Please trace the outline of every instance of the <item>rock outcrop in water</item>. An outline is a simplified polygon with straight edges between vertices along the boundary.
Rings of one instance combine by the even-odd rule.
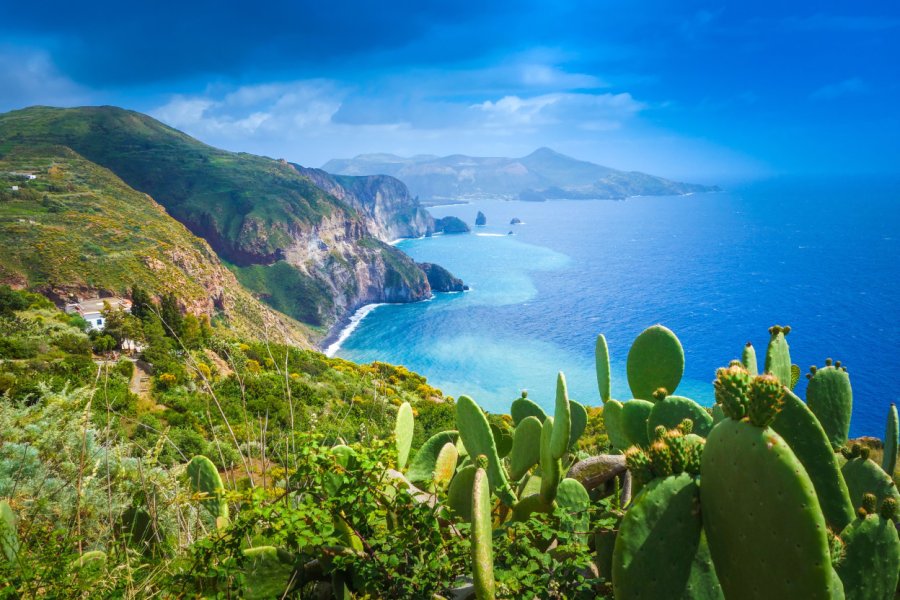
[[[417,263],[418,267],[424,271],[433,292],[456,292],[468,290],[469,288],[462,280],[454,276],[447,270],[439,265],[432,263]]]
[[[510,221],[510,225],[518,225],[522,223],[521,219],[517,218],[519,217],[515,217]]]
[[[485,226],[487,222],[487,221],[486,217],[482,211],[478,211],[475,222],[476,227],[477,226]]]
[[[453,216],[448,216],[435,220],[435,232],[442,232],[446,234],[450,234],[467,233],[471,231],[470,227],[463,221],[457,217]]]

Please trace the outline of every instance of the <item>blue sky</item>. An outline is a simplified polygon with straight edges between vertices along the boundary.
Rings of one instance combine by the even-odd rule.
[[[261,3],[213,2],[49,2],[0,2],[0,111],[36,104],[64,106],[114,104],[148,113],[211,144],[318,166],[331,158],[375,152],[522,156],[541,146],[615,167],[707,181],[788,173],[900,173],[900,4],[893,2],[722,2],[671,1],[359,2],[270,1]]]

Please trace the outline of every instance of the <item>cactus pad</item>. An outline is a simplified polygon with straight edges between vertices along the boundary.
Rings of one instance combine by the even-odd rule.
[[[0,550],[7,561],[13,564],[16,564],[19,551],[19,542],[17,530],[17,516],[10,506],[6,501],[0,501]]]
[[[681,380],[684,369],[684,353],[680,342],[672,331],[659,324],[645,330],[635,339],[628,353],[626,368],[629,386],[635,399],[653,400],[653,392],[660,388],[665,388],[670,394],[674,392]]]
[[[571,420],[571,427],[568,445],[569,449],[574,448],[577,442],[587,427],[588,417],[586,408],[581,404],[575,401],[570,400]]]
[[[646,485],[634,500],[621,523],[615,545],[612,570],[615,598],[681,598],[688,599],[721,597],[721,590],[709,589],[688,589],[693,564],[700,545],[702,528],[700,509],[699,488],[693,476],[684,473],[652,481]]]
[[[549,504],[554,501],[556,496],[558,485],[562,477],[562,467],[560,458],[554,458],[552,450],[552,439],[554,428],[554,419],[549,417],[544,422],[542,426],[540,450],[541,484],[540,495],[544,503]]]
[[[587,543],[587,533],[590,528],[589,510],[591,505],[590,497],[587,491],[579,481],[569,478],[565,478],[560,482],[557,490],[556,501],[557,505],[573,517],[572,531],[579,532],[579,536],[586,545]]]
[[[446,487],[454,476],[459,456],[458,451],[454,443],[447,442],[439,453],[435,465],[432,481],[435,489],[442,489]]]
[[[879,505],[887,498],[892,498],[896,501],[900,501],[900,494],[892,478],[885,473],[875,462],[862,456],[857,456],[847,461],[841,470],[849,491],[852,506],[856,509],[862,507],[864,495],[868,493],[874,494]]]
[[[529,416],[533,416],[539,419],[543,423],[547,416],[541,407],[537,404],[523,395],[523,396],[513,401],[510,410],[510,416],[512,417],[514,425],[518,425],[523,419]]]
[[[556,459],[562,458],[568,448],[571,429],[571,410],[565,377],[561,371],[557,378],[556,399],[555,403],[554,422],[550,444],[550,449],[552,457]]]
[[[741,362],[750,375],[755,376],[758,374],[758,366],[756,353],[754,348],[750,342],[747,342],[743,349]]]
[[[691,399],[679,396],[667,396],[664,400],[658,401],[653,407],[648,417],[647,425],[648,433],[652,432],[654,428],[661,425],[668,429],[672,429],[678,426],[685,418],[692,422],[692,431],[703,438],[708,434],[713,424],[712,417],[704,408]]]
[[[509,485],[506,474],[501,465],[492,433],[487,418],[481,409],[470,397],[463,395],[458,398],[456,406],[456,416],[457,428],[461,438],[470,456],[475,457],[482,455],[486,456],[488,461],[487,473],[492,487],[500,498],[510,507],[515,503],[515,497]]]
[[[454,516],[461,521],[470,521],[472,513],[472,491],[476,467],[472,464],[459,469],[451,481],[447,494],[447,504]]]
[[[542,423],[535,417],[529,416],[522,420],[515,429],[512,449],[509,457],[510,463],[510,477],[513,481],[517,481],[532,467],[539,462],[540,457]]]
[[[612,447],[623,451],[631,445],[630,439],[625,435],[622,415],[624,407],[622,403],[616,400],[610,400],[603,406],[603,415],[604,425],[608,435]]]
[[[191,489],[196,493],[206,494],[203,504],[214,518],[227,520],[229,516],[229,511],[227,503],[224,497],[224,487],[220,476],[214,464],[206,456],[198,455],[193,457],[187,466],[187,474],[190,481]]]
[[[437,433],[428,439],[420,448],[411,462],[406,474],[410,482],[419,483],[431,481],[435,472],[436,465],[438,457],[445,444],[450,443],[456,444],[459,436],[457,431],[450,430]]]
[[[806,399],[809,406],[821,423],[829,438],[834,449],[839,449],[847,443],[848,439],[852,407],[852,391],[848,374],[843,369],[832,366],[817,369],[809,380],[806,395]]]
[[[478,468],[474,476],[472,491],[472,523],[471,536],[473,575],[476,596],[477,600],[493,600],[495,596],[495,584],[493,572],[491,497],[488,476],[484,469]]]
[[[826,521],[833,530],[840,531],[854,518],[854,508],[850,500],[849,491],[840,470],[836,455],[832,450],[828,439],[819,422],[807,406],[793,392],[787,392],[782,407],[771,426],[789,445],[796,456],[804,466],[814,485]]]
[[[884,451],[882,467],[887,474],[892,476],[896,469],[898,453],[898,439],[900,439],[900,420],[898,420],[898,412],[895,404],[891,403],[888,414],[884,443]]]
[[[893,598],[897,586],[900,569],[900,540],[893,522],[877,514],[871,514],[850,523],[840,534],[844,545],[842,560],[836,565],[836,570],[842,581],[848,600],[877,600]]]
[[[783,327],[776,325],[769,329],[770,339],[767,349],[765,364],[765,373],[769,373],[775,375],[783,385],[789,386],[791,381],[791,361],[788,344],[785,337],[790,331],[790,327]]]
[[[414,429],[414,419],[412,407],[408,402],[405,402],[399,407],[396,419],[394,431],[397,451],[397,466],[398,470],[402,470],[406,465],[412,444]]]
[[[630,445],[648,446],[650,441],[647,429],[647,422],[654,405],[653,403],[645,400],[633,399],[622,404],[622,431]]]
[[[703,454],[701,474],[701,496],[703,522],[716,572],[725,594],[729,599],[760,598],[830,598],[834,587],[826,528],[814,487],[803,466],[785,441],[770,428],[759,428],[748,422],[725,419],[711,431]]]
[[[609,353],[606,339],[604,335],[600,334],[597,338],[595,349],[596,372],[599,394],[603,403],[608,402],[611,398],[611,373]]]

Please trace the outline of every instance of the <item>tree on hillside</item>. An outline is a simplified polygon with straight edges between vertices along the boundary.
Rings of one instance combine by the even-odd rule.
[[[161,298],[159,310],[159,316],[168,335],[172,337],[179,337],[183,335],[184,319],[177,298],[171,291]]]

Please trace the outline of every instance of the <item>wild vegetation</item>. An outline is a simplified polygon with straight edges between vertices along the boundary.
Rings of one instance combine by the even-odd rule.
[[[628,354],[627,372],[634,399],[619,403],[611,397],[609,356],[603,335],[597,339],[597,380],[602,409],[586,408],[568,398],[565,377],[560,373],[552,416],[524,394],[512,402],[509,415],[488,415],[470,397],[446,398],[418,375],[384,364],[358,365],[275,343],[223,341],[204,319],[178,311],[178,298],[166,295],[157,303],[138,287],[132,314],[109,312],[106,332],[86,334],[78,318],[63,314],[40,295],[0,288],[1,325],[0,488],[0,595],[11,597],[90,597],[503,598],[891,598],[897,586],[900,550],[896,527],[897,488],[893,481],[899,437],[896,408],[890,408],[882,461],[848,439],[851,392],[845,366],[831,361],[811,372],[806,403],[791,392],[800,371],[790,360],[785,328],[772,328],[764,366],[759,369],[753,347],[717,373],[712,410],[675,394],[683,372],[684,354],[675,334],[658,325],[639,335]],[[125,338],[146,342],[140,363],[110,351]],[[148,387],[129,385],[151,370]]]

